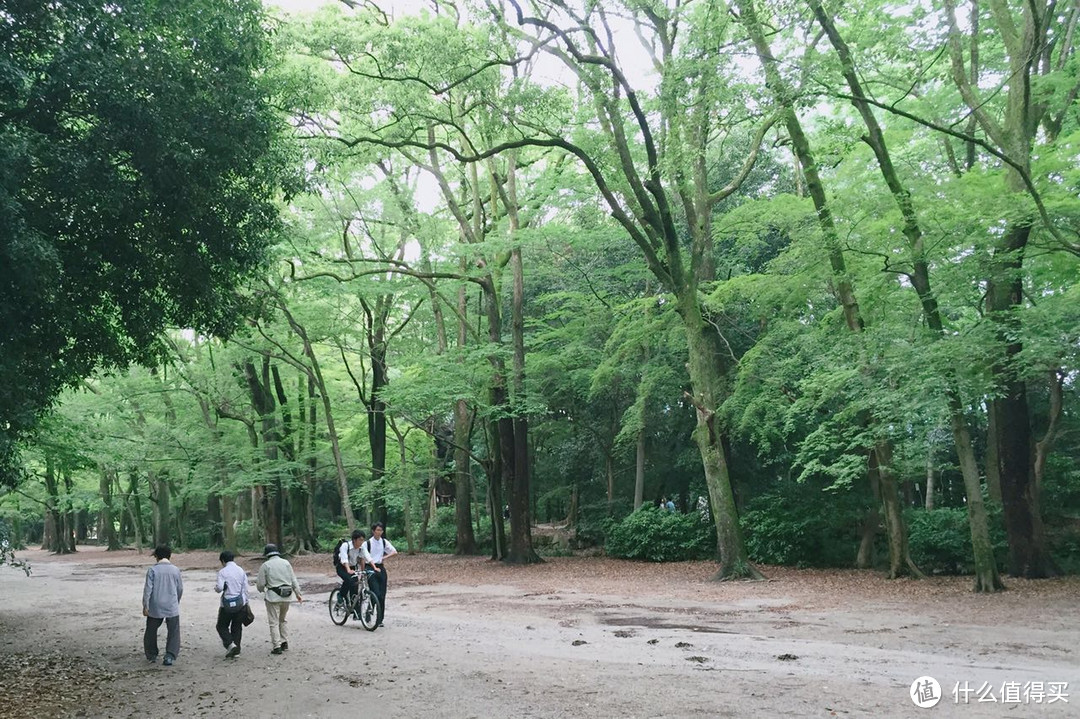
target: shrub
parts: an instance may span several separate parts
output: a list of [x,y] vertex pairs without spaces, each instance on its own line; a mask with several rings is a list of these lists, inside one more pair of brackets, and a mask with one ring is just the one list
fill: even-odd
[[[455,512],[454,507],[439,507],[435,515],[429,521],[425,543],[420,551],[435,553],[454,553],[456,545],[456,535]],[[489,517],[481,516],[479,529],[474,525],[474,532],[478,553],[490,552],[491,546],[491,521]],[[420,530],[417,528],[417,538]]]
[[602,546],[605,544],[607,532],[614,525],[612,517],[625,517],[632,512],[632,501],[625,499],[618,499],[609,503],[606,499],[582,504],[579,508],[576,520],[574,545],[577,549]]
[[850,566],[854,560],[858,543],[859,513],[854,500],[849,494],[827,493],[810,485],[797,485],[753,499],[740,519],[748,554],[753,561],[766,564],[837,567]]
[[675,561],[712,558],[716,552],[715,532],[711,523],[705,522],[698,513],[687,514],[673,513],[648,505],[629,515],[620,521],[611,520],[606,528],[605,552],[611,557],[652,561]]
[[[933,574],[968,574],[974,572],[973,552],[966,508],[941,508],[932,510],[908,509],[904,515],[908,530],[910,555],[916,565],[925,572]],[[999,569],[1004,566],[1008,554],[1007,542],[1001,519],[1001,509],[996,505],[987,502],[988,519],[994,555]]]

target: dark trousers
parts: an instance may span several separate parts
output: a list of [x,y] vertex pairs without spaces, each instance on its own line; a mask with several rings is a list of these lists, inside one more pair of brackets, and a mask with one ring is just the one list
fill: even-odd
[[243,606],[233,609],[228,609],[220,606],[216,627],[217,632],[222,641],[224,647],[227,648],[234,643],[238,648],[241,644],[243,628],[244,608]]
[[381,565],[377,565],[382,570],[371,573],[368,577],[369,587],[379,600],[378,615],[377,619],[380,624],[382,623],[385,609],[388,580],[387,573],[385,567]]
[[337,566],[336,571],[338,575],[342,580],[341,593],[346,599],[350,599],[357,592],[358,586],[358,581],[359,577],[355,574],[349,574],[343,566]]
[[178,657],[180,647],[180,627],[179,616],[165,618],[147,617],[144,635],[144,649],[146,657],[151,660],[156,659],[158,653],[157,631],[164,621],[167,628],[166,656]]

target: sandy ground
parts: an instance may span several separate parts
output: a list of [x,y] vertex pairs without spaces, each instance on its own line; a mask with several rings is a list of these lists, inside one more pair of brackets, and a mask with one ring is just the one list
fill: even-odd
[[[33,576],[0,567],[0,717],[143,717],[147,716],[402,717],[881,717],[1080,717],[1080,578],[1039,582],[1009,581],[1010,591],[993,597],[971,595],[966,578],[888,582],[874,573],[767,568],[768,582],[718,584],[708,581],[716,566],[704,562],[649,565],[593,558],[555,558],[540,566],[514,569],[479,558],[400,555],[390,560],[390,589],[386,626],[370,634],[354,621],[338,628],[328,619],[327,596],[335,581],[327,555],[295,559],[306,601],[289,611],[290,651],[273,657],[261,599],[254,602],[257,621],[246,630],[242,656],[228,661],[213,628],[218,601],[212,589],[217,555],[187,552],[173,557],[184,572],[181,655],[173,668],[149,664],[142,655],[140,597],[149,555],[85,547],[75,556],[55,557],[35,550],[18,554],[33,564]],[[980,702],[978,689],[990,687],[997,699],[1011,682],[1068,682],[1067,701]],[[908,695],[913,680],[926,674],[939,680],[944,697],[935,708],[919,709]],[[971,687],[967,701],[953,699],[954,685]],[[240,563],[253,574],[261,559],[244,556]]]

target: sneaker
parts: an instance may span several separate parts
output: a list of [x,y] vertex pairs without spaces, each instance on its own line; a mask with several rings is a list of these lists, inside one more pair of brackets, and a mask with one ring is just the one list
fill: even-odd
[[289,649],[288,642],[284,640],[280,646],[280,648],[284,651]]
[[156,664],[159,656],[155,655],[152,657],[147,657],[148,662],[151,663]]
[[162,663],[165,666],[172,666],[174,663],[174,658],[170,655],[166,655]]
[[237,645],[232,645],[226,654],[226,658],[234,658],[240,654],[242,649]]
[[279,655],[283,654],[283,649],[280,647],[274,647],[276,648],[272,649],[271,654],[275,655]]

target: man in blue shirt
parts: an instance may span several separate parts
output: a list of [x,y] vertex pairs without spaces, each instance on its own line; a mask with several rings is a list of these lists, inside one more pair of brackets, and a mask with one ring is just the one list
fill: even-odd
[[162,623],[166,622],[167,632],[166,653],[162,665],[171,666],[180,652],[180,638],[179,604],[183,591],[183,585],[180,570],[170,562],[171,548],[163,544],[155,548],[153,555],[158,562],[148,569],[143,592],[142,612],[147,621],[144,636],[144,651],[149,662],[156,662],[158,655],[157,633]]

